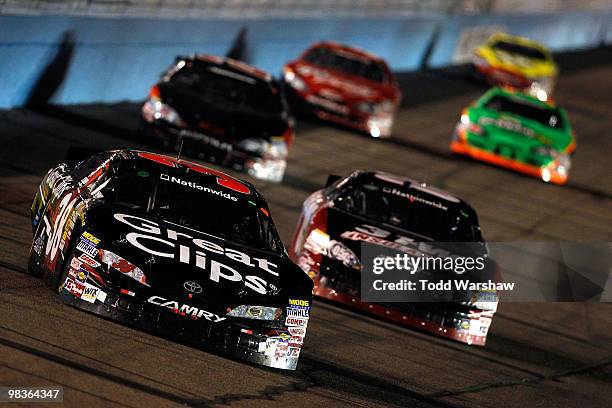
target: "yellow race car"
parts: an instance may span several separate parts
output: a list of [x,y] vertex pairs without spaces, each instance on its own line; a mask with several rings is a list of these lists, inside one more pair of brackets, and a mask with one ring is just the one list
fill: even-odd
[[558,69],[550,51],[542,44],[526,38],[499,32],[492,35],[485,43],[474,50],[473,62],[476,73],[490,84],[500,86],[510,86],[531,93],[542,101],[548,100],[555,86]]

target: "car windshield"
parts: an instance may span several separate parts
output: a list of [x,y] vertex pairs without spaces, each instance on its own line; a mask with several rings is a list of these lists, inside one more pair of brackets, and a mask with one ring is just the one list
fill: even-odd
[[255,201],[239,197],[237,193],[230,192],[222,187],[210,186],[210,176],[190,171],[183,172],[179,175],[173,170],[172,175],[167,174],[157,166],[144,162],[120,176],[115,193],[115,204],[141,211],[169,222],[223,238],[251,247],[276,253],[282,253],[282,247],[272,220],[257,205]]
[[474,214],[448,207],[446,202],[440,202],[434,197],[411,194],[398,195],[390,192],[398,190],[391,188],[384,188],[375,184],[367,183],[360,186],[354,187],[337,198],[335,204],[338,208],[374,221],[387,224],[406,231],[440,242],[469,242],[480,241],[480,235],[477,231],[477,221]]
[[310,51],[304,58],[304,60],[314,65],[321,67],[340,71],[347,74],[362,77],[377,82],[386,82],[385,70],[381,64],[373,61],[352,56],[334,51],[326,47],[319,47]]
[[283,114],[283,106],[279,89],[272,84],[257,78],[215,65],[199,61],[191,61],[172,75],[171,82],[177,85],[186,87],[198,93],[200,97],[215,105],[228,106],[234,109],[240,109],[268,115],[279,116]]
[[486,108],[495,111],[508,113],[532,120],[550,128],[557,129],[564,128],[564,123],[561,115],[559,109],[553,108],[547,108],[525,101],[500,95],[496,95],[489,100],[485,105]]
[[536,48],[530,47],[523,45],[515,43],[511,43],[506,41],[498,41],[490,46],[494,49],[520,55],[528,58],[535,59],[544,60],[548,57],[541,51]]

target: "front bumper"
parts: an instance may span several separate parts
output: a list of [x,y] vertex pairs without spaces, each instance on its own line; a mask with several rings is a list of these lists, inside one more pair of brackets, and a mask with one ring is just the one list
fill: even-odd
[[377,115],[370,115],[354,112],[352,108],[341,102],[330,100],[311,93],[302,94],[292,89],[290,85],[285,85],[291,102],[294,107],[312,114],[321,120],[334,123],[341,126],[357,130],[366,133],[375,138],[386,138],[391,136],[394,122],[394,118],[392,114]]
[[544,76],[540,77],[532,77],[525,75],[517,70],[510,70],[494,66],[481,62],[479,63],[475,62],[474,67],[490,85],[497,86],[509,86],[513,88],[520,89],[535,96],[542,101],[548,100],[554,91],[556,79],[555,75]]
[[316,262],[314,254],[305,248],[297,258],[297,262],[311,277],[315,283],[313,291],[314,295],[351,308],[383,319],[405,327],[423,331],[470,345],[484,346],[495,310],[484,310],[474,306],[468,306],[457,303],[411,303],[407,302],[385,303],[376,303],[362,302],[360,292],[361,279],[359,272],[342,269],[335,262],[325,258]]
[[244,321],[245,319],[227,319],[216,323],[203,319],[195,319],[176,310],[157,307],[127,294],[119,293],[104,288],[105,295],[101,300],[100,296],[92,302],[81,299],[64,285],[58,296],[63,302],[80,309],[93,313],[120,323],[186,343],[199,348],[233,358],[264,366],[280,369],[295,370],[299,359],[301,344],[292,343],[293,339],[287,327],[271,328],[258,326]]
[[558,165],[553,162],[546,166],[538,166],[529,164],[513,159],[501,156],[490,151],[472,145],[468,143],[465,136],[460,130],[456,130],[454,135],[450,144],[450,148],[453,153],[467,156],[477,160],[489,163],[540,179],[544,181],[559,185],[563,185],[567,182],[569,175],[569,166]]
[[314,288],[313,295],[336,302],[409,328],[413,328],[470,345],[485,346],[487,334],[493,318],[494,312],[475,309],[465,309],[455,308],[453,304],[435,303],[398,303],[382,304],[362,302],[359,297],[341,292],[323,284],[319,281]]

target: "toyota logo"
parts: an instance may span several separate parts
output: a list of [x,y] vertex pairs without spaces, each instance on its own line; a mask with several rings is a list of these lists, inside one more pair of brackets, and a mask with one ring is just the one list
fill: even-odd
[[203,289],[201,285],[196,282],[192,281],[188,281],[183,283],[183,285],[186,290],[192,293],[201,293]]

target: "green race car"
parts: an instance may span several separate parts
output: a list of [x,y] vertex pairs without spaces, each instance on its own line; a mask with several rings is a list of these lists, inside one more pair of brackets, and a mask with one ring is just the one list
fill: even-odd
[[564,184],[567,180],[571,164],[570,155],[576,147],[575,135],[571,127],[565,110],[550,101],[541,101],[534,97],[519,91],[502,88],[492,88],[464,110],[456,127],[450,147],[453,152],[464,155],[537,177],[546,182]]

